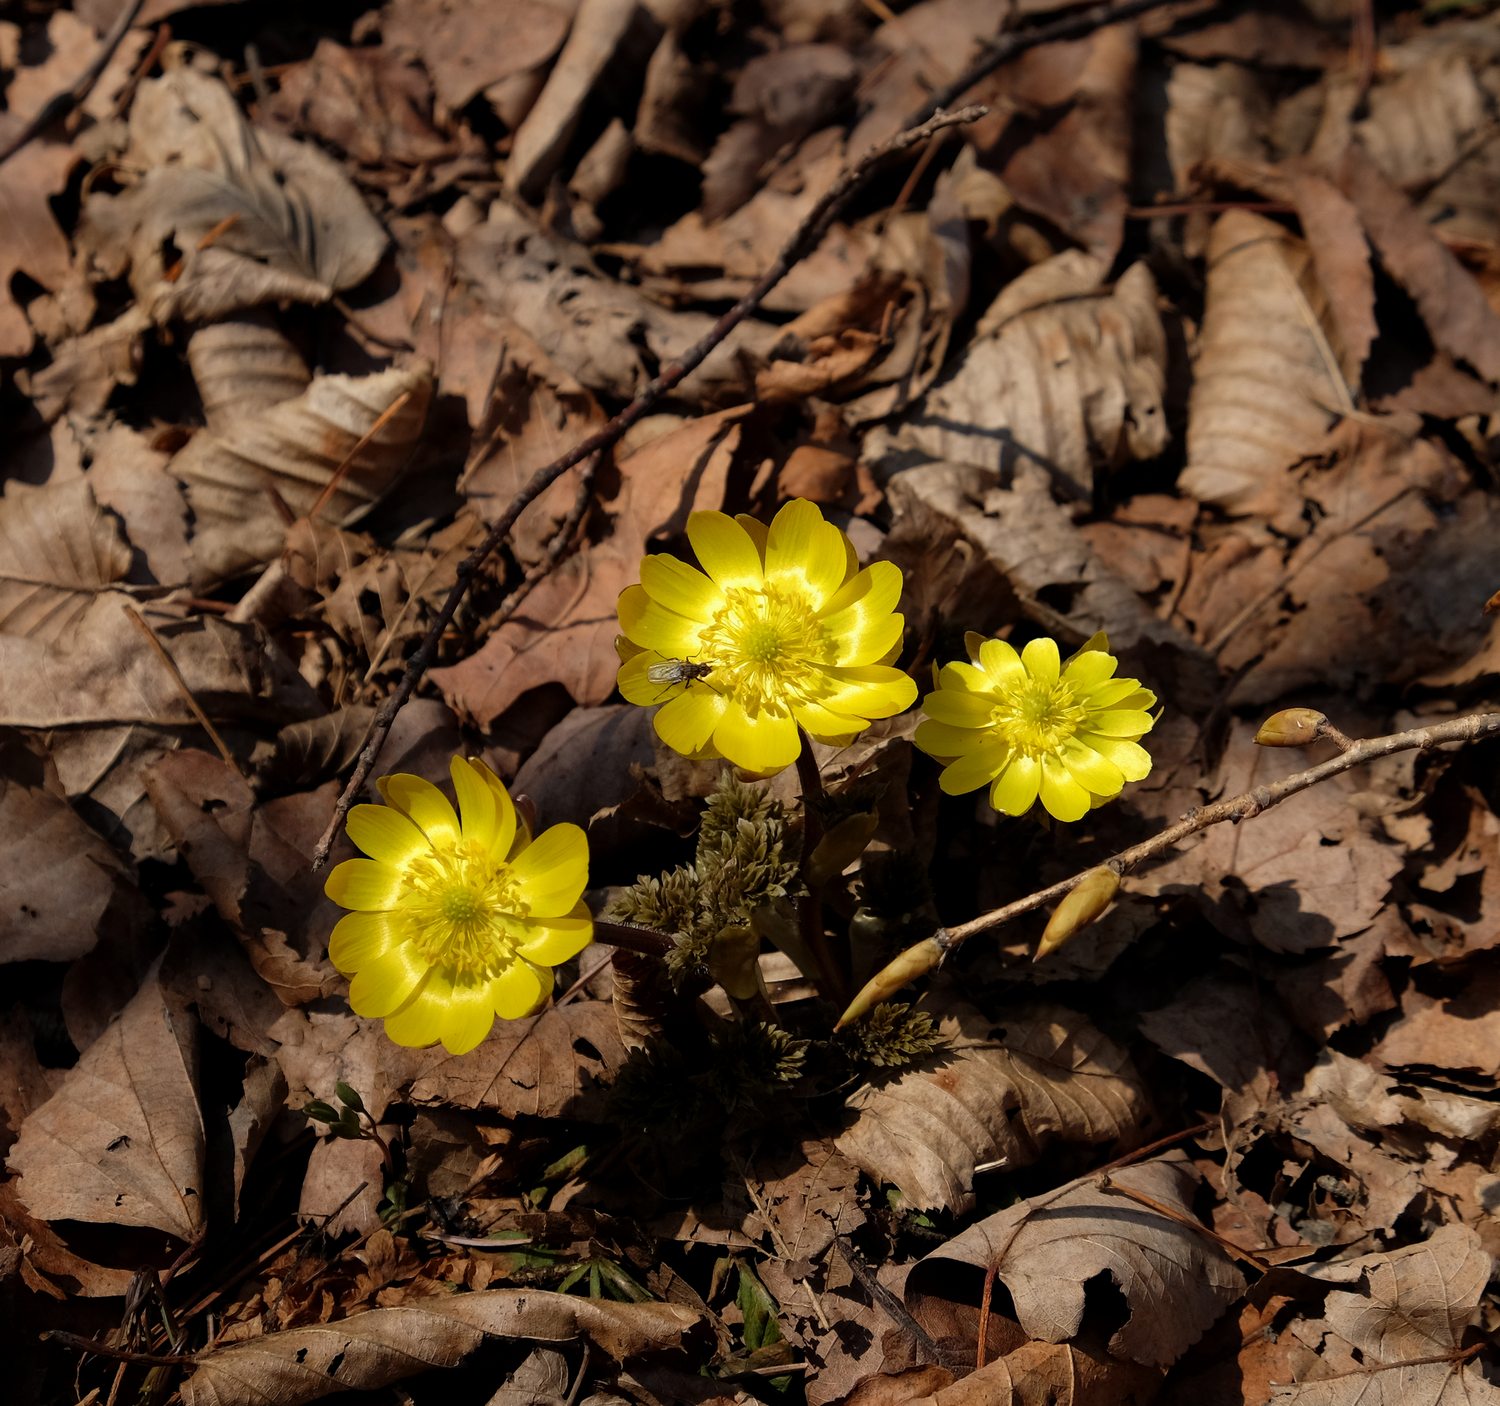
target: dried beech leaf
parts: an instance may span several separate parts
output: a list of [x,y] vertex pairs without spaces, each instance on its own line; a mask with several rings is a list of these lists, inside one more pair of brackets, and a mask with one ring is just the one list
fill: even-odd
[[890,453],[914,449],[931,458],[1008,470],[1019,456],[1046,465],[1083,497],[1091,493],[1095,475],[1132,460],[1153,458],[1167,446],[1168,430],[1162,405],[1166,365],[1166,341],[1157,307],[1156,285],[1144,262],[1132,265],[1112,288],[1103,286],[1104,262],[1072,250],[1031,269],[1013,281],[992,304],[951,372],[935,385],[899,425]]
[[506,1117],[596,1117],[604,1083],[624,1064],[628,1054],[619,1034],[611,1004],[603,1001],[579,1001],[550,1007],[537,1016],[515,1021],[498,1021],[487,1039],[470,1054],[454,1058],[437,1046],[416,1056],[418,1071],[411,1081],[410,1098],[415,1102],[492,1109]]
[[41,643],[57,642],[75,629],[94,598],[128,573],[132,556],[113,519],[99,509],[86,478],[53,481],[38,488],[14,481],[0,500],[0,634],[29,637]]
[[1319,322],[1323,307],[1306,246],[1270,220],[1246,211],[1229,211],[1215,223],[1209,242],[1206,302],[1189,411],[1188,464],[1178,483],[1190,495],[1236,514],[1301,514],[1302,498],[1286,471],[1322,446],[1334,417],[1351,401],[1333,348]]
[[[1169,1366],[1244,1292],[1244,1275],[1210,1239],[1117,1191],[1104,1189],[1092,1178],[1083,1178],[1056,1192],[1025,1200],[972,1226],[919,1264],[907,1286],[910,1296],[953,1260],[986,1271],[992,1267],[1010,1292],[1021,1327],[1030,1338],[1059,1344],[1077,1336],[1083,1324],[1090,1281],[1106,1273],[1124,1299],[1130,1316],[1109,1340],[1110,1354],[1146,1365]],[[1191,1221],[1197,1176],[1178,1154],[1110,1174],[1112,1182],[1142,1193]]]
[[367,376],[323,375],[314,379],[304,392],[271,408],[234,419],[221,429],[201,431],[171,462],[170,471],[184,482],[195,520],[194,559],[199,583],[212,583],[269,560],[282,550],[286,530],[271,493],[272,489],[297,517],[309,512],[343,461],[403,395],[406,400],[357,452],[331,495],[326,511],[329,520],[346,525],[383,494],[405,466],[423,425],[432,389],[430,367],[390,368]]
[[0,164],[0,225],[5,232],[0,244],[0,358],[25,357],[31,350],[35,335],[24,310],[15,300],[12,281],[19,272],[48,289],[61,288],[72,268],[68,239],[58,225],[50,200],[65,191],[80,154],[70,146],[36,139]]
[[[172,319],[204,320],[280,300],[318,303],[364,280],[383,254],[387,237],[338,163],[317,148],[249,125],[227,87],[217,78],[183,65],[140,84],[130,115],[130,142],[121,166],[146,172],[139,182],[118,195],[96,194],[87,198],[79,240],[109,277],[128,271],[135,294],[159,324]],[[162,251],[175,247],[180,269]]]
[[940,1024],[949,1041],[942,1052],[889,1083],[866,1087],[848,1100],[857,1120],[836,1140],[840,1150],[876,1181],[894,1184],[914,1207],[966,1212],[974,1206],[973,1177],[977,1165],[999,1161],[1010,1170],[1031,1164],[1052,1140],[1089,1145],[1108,1144],[1126,1139],[1145,1121],[1145,1089],[1127,1053],[1075,1012],[1043,1004],[997,1026],[970,1008],[959,1007]]
[[169,999],[160,981],[158,960],[123,1011],[64,1077],[54,1096],[27,1119],[9,1161],[21,1176],[20,1193],[31,1212],[44,1219],[152,1227],[189,1241],[203,1223],[204,1130],[197,1097],[197,1022]]
[[312,379],[304,360],[280,330],[270,313],[250,312],[241,317],[208,324],[195,330],[187,344],[187,356],[209,431],[223,431],[237,418],[270,409],[305,392]]
[[96,927],[126,871],[117,854],[71,807],[52,762],[16,733],[0,732],[0,875],[0,963],[35,960],[65,962],[92,950],[97,939]]
[[457,1366],[489,1337],[536,1342],[569,1342],[584,1336],[606,1359],[617,1361],[648,1351],[674,1348],[699,1319],[694,1312],[674,1304],[606,1302],[532,1289],[496,1289],[441,1297],[353,1315],[341,1321],[275,1333],[204,1353],[181,1390],[186,1406],[295,1406],[339,1392],[376,1389],[432,1367]]

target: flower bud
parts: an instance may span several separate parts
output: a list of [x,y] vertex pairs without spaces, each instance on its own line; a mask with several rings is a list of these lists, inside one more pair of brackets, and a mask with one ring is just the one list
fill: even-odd
[[938,965],[947,949],[934,938],[927,938],[902,952],[866,983],[837,1022],[835,1029],[841,1029],[860,1018],[876,1005]]
[[1275,713],[1261,725],[1254,740],[1258,745],[1278,747],[1299,747],[1308,745],[1317,739],[1328,720],[1320,711],[1303,707],[1292,707]]
[[737,1000],[750,1000],[763,990],[759,970],[760,939],[748,926],[727,925],[715,935],[707,954],[707,965],[714,978],[731,998]]
[[1038,960],[1061,947],[1080,931],[1098,919],[1108,909],[1120,887],[1119,875],[1110,867],[1102,866],[1088,872],[1061,900],[1047,925],[1035,955]]

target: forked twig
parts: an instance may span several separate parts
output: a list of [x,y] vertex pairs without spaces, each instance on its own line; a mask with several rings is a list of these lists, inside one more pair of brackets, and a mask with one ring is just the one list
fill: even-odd
[[354,800],[369,777],[396,716],[434,660],[439,642],[483,563],[507,536],[522,512],[564,472],[587,459],[613,447],[625,433],[702,362],[756,308],[797,262],[816,247],[841,208],[883,165],[945,129],[979,120],[988,110],[978,105],[951,112],[942,111],[871,150],[838,178],[808,214],[764,276],[676,361],[666,366],[644,390],[602,428],[532,475],[492,526],[481,544],[458,566],[457,579],[408,665],[398,686],[377,711],[370,736],[339,799],[329,825],[313,853],[312,869],[321,869]]

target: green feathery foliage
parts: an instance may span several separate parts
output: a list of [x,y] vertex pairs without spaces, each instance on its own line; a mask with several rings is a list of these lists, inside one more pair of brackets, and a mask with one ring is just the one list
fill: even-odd
[[905,1067],[945,1044],[928,1013],[914,1010],[907,1003],[883,1002],[875,1006],[864,1018],[840,1033],[838,1037],[852,1062],[863,1067],[889,1071]]

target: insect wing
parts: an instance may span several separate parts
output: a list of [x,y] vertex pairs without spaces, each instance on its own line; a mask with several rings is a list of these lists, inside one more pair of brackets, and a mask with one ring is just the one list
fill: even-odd
[[682,660],[668,660],[647,666],[647,678],[650,682],[660,684],[674,684],[684,682],[688,677],[687,667]]

